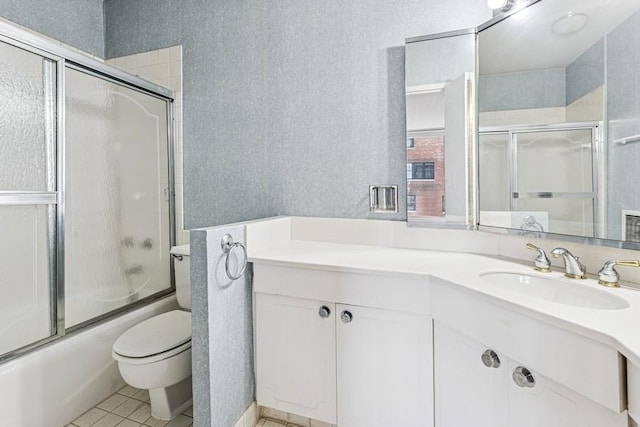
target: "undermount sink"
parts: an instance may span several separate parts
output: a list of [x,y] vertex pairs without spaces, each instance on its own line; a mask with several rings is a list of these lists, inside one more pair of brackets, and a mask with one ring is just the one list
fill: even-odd
[[624,299],[601,290],[591,288],[577,279],[572,283],[560,279],[548,278],[524,273],[508,272],[487,272],[479,275],[480,278],[493,284],[523,295],[560,304],[586,308],[610,310],[623,309],[629,307],[629,303]]

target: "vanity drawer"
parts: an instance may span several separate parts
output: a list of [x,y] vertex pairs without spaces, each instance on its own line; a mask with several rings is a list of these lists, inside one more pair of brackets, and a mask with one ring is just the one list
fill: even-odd
[[278,295],[285,295],[298,298],[332,301],[340,303],[378,308],[417,314],[429,315],[429,283],[428,278],[396,274],[376,274],[371,272],[361,273],[345,271],[332,271],[319,269],[295,267],[266,264],[255,262],[253,266],[254,278],[254,292]]
[[624,359],[616,350],[606,345],[491,303],[488,297],[460,289],[454,285],[441,283],[433,279],[431,292],[432,306],[431,310],[434,319],[467,336],[486,345],[559,383],[616,412],[621,412],[626,408]]

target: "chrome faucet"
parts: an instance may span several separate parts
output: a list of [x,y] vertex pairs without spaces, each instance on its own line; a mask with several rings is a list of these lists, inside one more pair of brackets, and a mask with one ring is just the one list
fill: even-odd
[[539,253],[538,254],[534,261],[534,269],[541,272],[550,272],[550,261],[543,249],[530,243],[527,243],[526,246],[528,249],[535,250]]
[[640,261],[636,260],[627,261],[612,260],[605,262],[605,263],[598,273],[599,279],[599,284],[604,286],[611,287],[619,287],[619,281],[620,277],[618,272],[615,270],[614,266],[619,265],[625,266],[640,267]]
[[566,272],[565,276],[572,278],[582,279],[586,279],[586,266],[579,262],[579,258],[574,256],[571,252],[564,248],[556,248],[551,251],[551,253],[554,258],[558,258],[562,257],[565,267]]

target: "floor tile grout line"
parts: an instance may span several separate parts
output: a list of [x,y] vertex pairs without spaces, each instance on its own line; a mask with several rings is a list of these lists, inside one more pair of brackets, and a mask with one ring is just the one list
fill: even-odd
[[[80,427],[75,422],[85,415],[93,410],[97,410],[102,412],[101,416],[90,424],[92,426],[99,422],[104,418],[110,414],[114,415],[120,418],[116,427],[125,421],[131,421],[143,427],[150,427],[147,423],[151,419],[155,420],[151,423],[156,425],[158,421],[162,422],[163,421],[165,426],[171,422],[172,420],[158,420],[151,415],[143,421],[137,420],[129,417],[132,415],[142,407],[147,406],[150,408],[150,401],[148,400],[142,400],[134,396],[146,390],[131,388],[127,390],[131,395],[121,393],[121,391],[128,387],[125,386],[115,392],[102,401],[86,411],[68,424],[67,425],[71,427]],[[119,407],[132,400],[138,403],[140,403],[133,412],[125,416],[115,412]],[[116,395],[120,395],[118,396],[126,398],[116,406],[109,410],[97,407]],[[186,413],[188,411],[193,407],[191,407],[177,415],[191,420],[190,426],[193,426],[193,416]],[[148,399],[148,393],[145,397],[147,399]],[[135,390],[132,395],[132,390]]]

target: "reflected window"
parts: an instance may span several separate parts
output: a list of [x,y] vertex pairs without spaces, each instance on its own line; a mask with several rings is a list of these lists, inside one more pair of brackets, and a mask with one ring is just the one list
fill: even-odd
[[431,180],[435,179],[435,164],[433,161],[427,162],[411,163],[411,179],[431,179]]
[[406,143],[406,147],[409,148],[414,148],[415,146],[415,138],[407,138]]
[[407,198],[407,210],[410,211],[416,211],[416,195],[408,195]]
[[445,172],[444,155],[444,130],[431,130],[412,133],[409,137],[414,140],[414,148],[407,151],[407,194],[415,197],[415,202],[412,207],[408,198],[408,210],[410,218],[442,217],[444,210],[443,198],[445,190],[444,176]]

